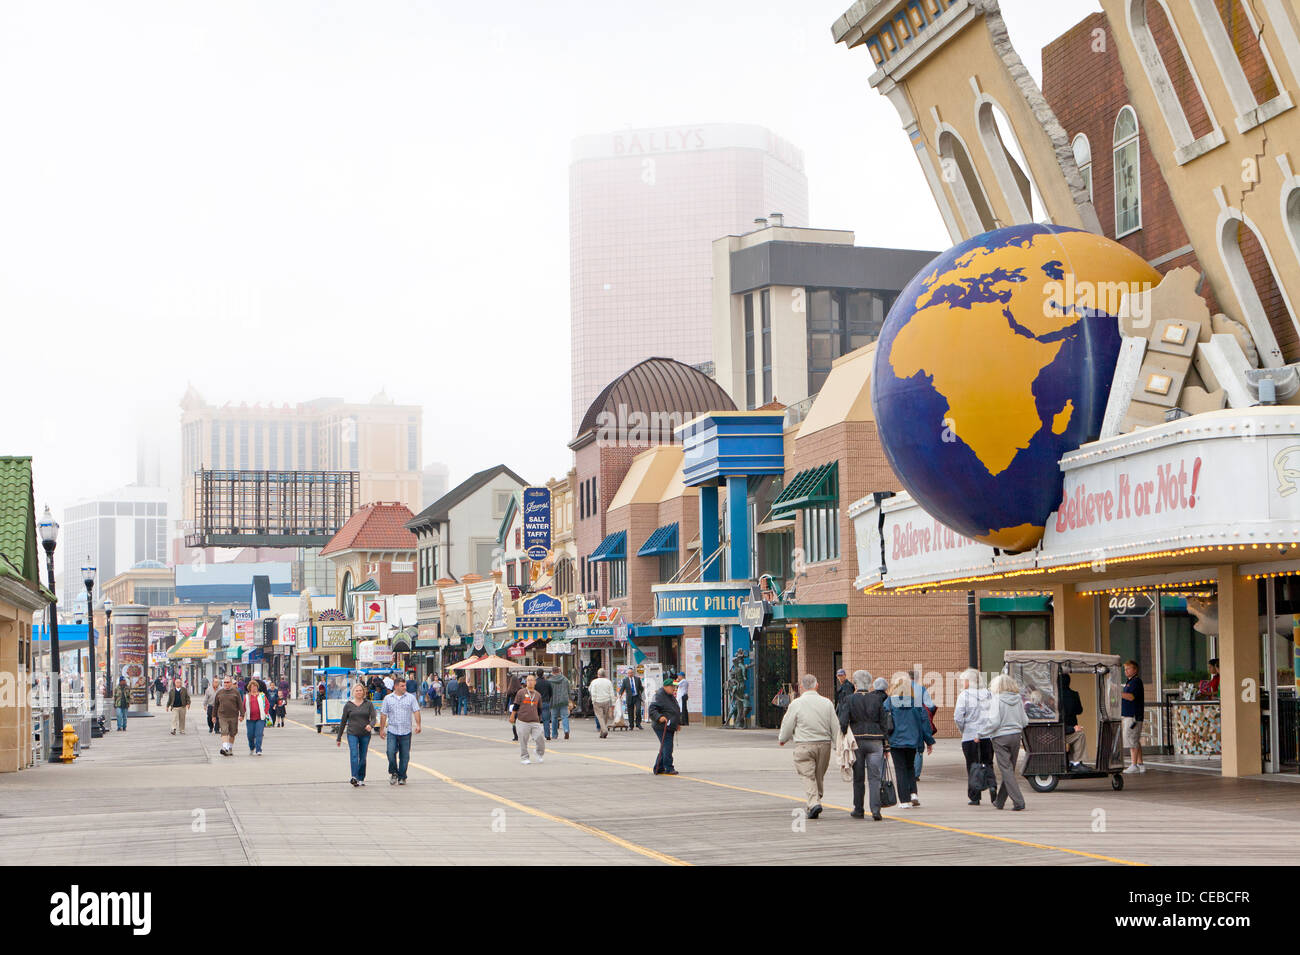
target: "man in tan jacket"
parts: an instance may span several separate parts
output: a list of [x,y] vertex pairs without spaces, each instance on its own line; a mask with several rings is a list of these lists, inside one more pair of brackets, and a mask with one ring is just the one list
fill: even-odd
[[780,728],[778,740],[781,747],[794,740],[794,764],[796,771],[806,782],[807,818],[816,820],[822,811],[821,801],[824,791],[824,778],[830,763],[834,742],[839,734],[839,721],[832,701],[818,693],[818,681],[813,674],[804,674],[800,681],[802,693],[789,706]]

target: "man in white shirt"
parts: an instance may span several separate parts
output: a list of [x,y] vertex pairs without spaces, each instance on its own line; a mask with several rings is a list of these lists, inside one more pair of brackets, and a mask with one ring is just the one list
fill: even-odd
[[682,715],[681,725],[685,726],[689,725],[688,703],[689,699],[689,682],[684,671],[678,671],[675,683],[678,687],[678,698]]
[[821,801],[824,791],[824,778],[830,763],[834,741],[839,734],[839,722],[833,702],[817,693],[818,681],[813,674],[804,674],[801,678],[802,693],[788,708],[780,728],[778,740],[781,747],[793,739],[795,744],[794,763],[796,771],[806,782],[807,818],[816,820],[822,811]]
[[412,735],[421,732],[421,710],[414,694],[407,693],[405,681],[401,680],[395,686],[393,692],[385,696],[380,707],[379,736],[387,740],[387,753],[389,764],[390,785],[406,785]]
[[616,696],[613,684],[606,676],[606,671],[602,668],[597,670],[597,677],[589,684],[589,689],[597,722],[600,738],[606,738],[613,719],[613,712]]

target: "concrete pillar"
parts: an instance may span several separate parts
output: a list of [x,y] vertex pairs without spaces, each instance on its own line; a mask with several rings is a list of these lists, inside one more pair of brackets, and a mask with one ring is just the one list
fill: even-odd
[[1260,688],[1259,684],[1261,641],[1259,627],[1258,582],[1238,576],[1233,565],[1217,567],[1220,636],[1219,641],[1222,753],[1222,776],[1229,777],[1253,775],[1262,772]]
[[[699,488],[700,518],[701,562],[707,561],[718,548],[719,498],[718,487],[713,485],[704,485]],[[701,581],[721,581],[721,563],[716,559],[702,570]]]

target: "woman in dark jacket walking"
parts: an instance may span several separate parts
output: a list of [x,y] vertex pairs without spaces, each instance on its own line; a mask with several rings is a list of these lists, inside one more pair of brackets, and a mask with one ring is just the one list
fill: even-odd
[[354,788],[365,785],[367,751],[373,730],[378,722],[377,710],[373,703],[367,699],[365,686],[359,682],[353,686],[352,697],[344,706],[336,732],[336,745],[341,746],[345,730],[348,740],[351,772],[350,783]]
[[927,753],[931,752],[934,742],[928,713],[913,693],[913,682],[907,674],[901,674],[890,688],[885,708],[892,715],[894,726],[888,741],[895,770],[899,809],[920,806],[914,774],[915,755],[923,744]]
[[867,670],[854,671],[852,682],[855,692],[843,697],[838,713],[841,732],[852,730],[857,746],[853,772],[853,818],[865,818],[864,796],[869,796],[869,803],[873,820],[881,820],[880,791],[887,740],[893,728],[892,716],[885,707],[886,694],[884,690],[872,690],[873,677]]

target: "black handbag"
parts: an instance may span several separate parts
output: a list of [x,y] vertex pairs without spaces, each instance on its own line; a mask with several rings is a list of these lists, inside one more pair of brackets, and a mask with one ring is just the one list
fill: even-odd
[[886,752],[884,758],[879,793],[879,804],[881,808],[888,808],[897,804],[898,800],[889,756]]

